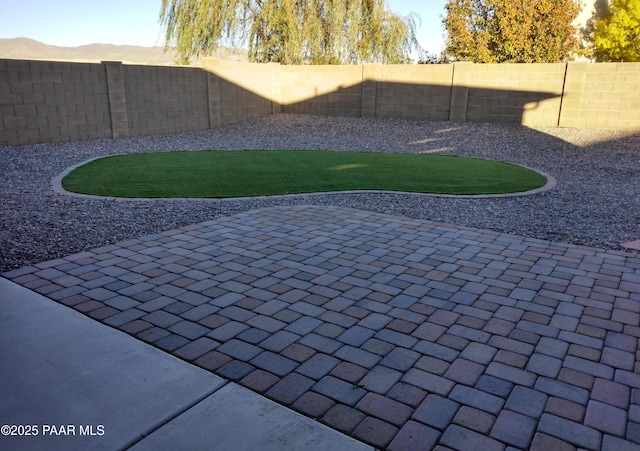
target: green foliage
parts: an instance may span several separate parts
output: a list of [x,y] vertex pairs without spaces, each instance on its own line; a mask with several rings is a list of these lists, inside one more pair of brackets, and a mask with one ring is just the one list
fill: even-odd
[[590,19],[586,23],[584,27],[579,30],[583,41],[581,44],[580,54],[591,59],[595,58],[593,43],[595,32],[595,21],[604,17],[608,12],[609,0],[595,0],[594,5],[594,10]]
[[159,19],[165,30],[165,48],[175,48],[183,61],[188,61],[193,57],[210,55],[222,43],[239,46],[248,45],[248,53],[250,60],[258,62],[277,62],[285,64],[343,64],[376,63],[404,63],[413,49],[420,49],[415,36],[416,24],[414,16],[401,17],[385,9],[384,0],[163,0]]
[[426,64],[430,65],[437,64],[446,64],[450,61],[447,61],[444,54],[439,55],[428,51],[422,51],[418,59],[418,64]]
[[596,9],[593,16],[583,31],[587,40],[590,44],[588,54],[600,62],[606,61],[623,62],[640,62],[640,0],[613,0],[610,4],[605,0],[599,0],[596,4]]
[[94,160],[75,169],[62,180],[64,188],[74,192],[107,196],[130,197],[185,197],[204,198],[233,197],[356,190],[389,190],[394,191],[462,194],[511,193],[538,188],[546,183],[545,177],[529,169],[499,161],[430,154],[390,154],[374,152],[296,151],[273,150],[267,151],[202,151],[139,153],[112,156]]
[[469,61],[480,63],[542,63],[563,61],[577,51],[578,47],[575,28],[572,24],[581,9],[577,0],[449,0],[445,6],[447,13],[443,20],[447,35],[446,55],[450,60]]

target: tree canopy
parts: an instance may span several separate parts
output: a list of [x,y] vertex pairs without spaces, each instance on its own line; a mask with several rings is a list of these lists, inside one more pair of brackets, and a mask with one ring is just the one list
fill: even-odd
[[640,0],[614,0],[610,3],[606,0],[598,0],[592,17],[583,31],[587,40],[590,44],[588,53],[598,61],[633,62],[640,61]]
[[572,24],[582,8],[577,0],[448,0],[443,24],[447,33],[446,55],[449,60],[468,61],[480,63],[542,63],[563,61],[577,51],[579,43],[576,34],[576,29]]
[[247,46],[249,59],[258,62],[277,62],[285,64],[348,64],[371,63],[405,63],[413,49],[421,49],[415,37],[416,23],[414,15],[403,17],[386,10],[384,0],[162,0],[160,21],[165,30],[165,47],[175,49],[183,62],[188,62],[192,57],[207,56],[223,44],[241,46]]

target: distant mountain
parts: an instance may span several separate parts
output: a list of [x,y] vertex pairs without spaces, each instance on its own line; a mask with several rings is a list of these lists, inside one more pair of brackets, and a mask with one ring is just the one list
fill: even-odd
[[[148,47],[124,45],[98,44],[93,44],[76,47],[61,47],[49,45],[29,38],[14,38],[10,39],[0,39],[0,59],[26,59],[80,61],[85,62],[116,61],[165,65],[166,64],[174,64],[176,57],[175,52],[164,52],[163,47]],[[238,49],[220,49],[214,56],[220,59],[246,61],[246,50]]]

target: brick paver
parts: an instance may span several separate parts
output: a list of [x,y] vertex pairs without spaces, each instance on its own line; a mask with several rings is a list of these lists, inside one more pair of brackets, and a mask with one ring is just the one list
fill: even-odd
[[343,208],[298,206],[261,209],[113,245],[7,272],[3,276],[197,365],[378,448],[394,450],[417,449],[638,449],[640,445],[640,259],[637,254],[580,247]]

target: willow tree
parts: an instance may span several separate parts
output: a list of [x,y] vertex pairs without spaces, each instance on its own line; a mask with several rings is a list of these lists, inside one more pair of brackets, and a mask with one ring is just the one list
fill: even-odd
[[175,49],[184,63],[195,57],[211,55],[220,45],[247,46],[249,59],[258,62],[277,62],[285,64],[342,64],[377,63],[405,63],[413,49],[421,49],[415,37],[416,23],[414,15],[402,17],[387,10],[384,0],[162,0],[160,21],[165,31],[165,48]]
[[568,58],[578,50],[579,44],[576,34],[577,30],[572,24],[582,8],[578,0],[448,0],[445,8],[447,12],[442,22],[447,32],[447,44],[445,52],[449,59],[485,63],[500,63],[505,62],[530,63],[558,62]]

